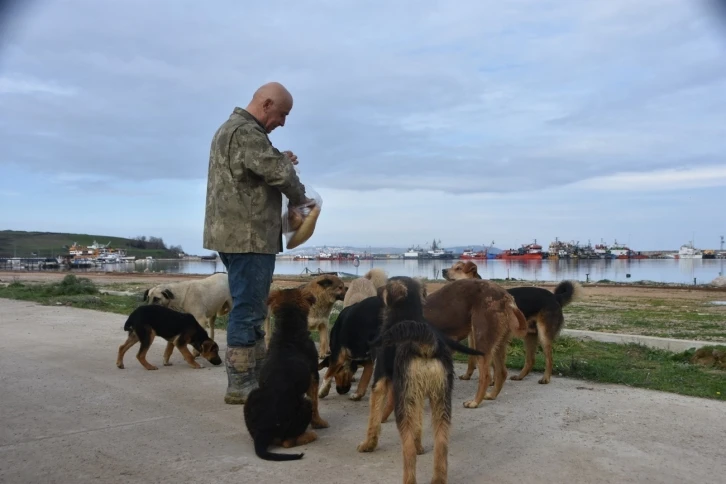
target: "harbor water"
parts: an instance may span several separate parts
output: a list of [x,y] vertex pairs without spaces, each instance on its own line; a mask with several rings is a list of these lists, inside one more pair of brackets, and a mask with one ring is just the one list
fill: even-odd
[[[709,283],[725,271],[726,261],[721,259],[597,259],[583,260],[540,260],[518,261],[496,260],[476,260],[479,274],[485,279],[503,279],[510,278],[529,281],[558,281],[568,279],[593,282],[602,281],[626,282],[649,281],[660,283],[704,284]],[[372,267],[381,268],[391,276],[425,277],[431,279],[442,279],[441,270],[450,267],[456,260],[409,260],[399,259],[377,260],[362,260],[357,267],[354,261],[294,261],[289,259],[279,258],[276,263],[275,275],[298,275],[313,272],[337,272],[352,275],[362,275]],[[207,274],[226,271],[220,260],[138,260],[130,263],[105,264],[86,269],[71,269],[75,273],[90,271],[156,272],[174,273]]]

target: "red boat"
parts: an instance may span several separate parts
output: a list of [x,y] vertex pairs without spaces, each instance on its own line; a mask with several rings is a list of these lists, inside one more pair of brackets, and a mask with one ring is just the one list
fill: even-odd
[[542,260],[542,246],[538,245],[535,240],[535,243],[526,245],[519,249],[514,250],[512,249],[507,250],[497,255],[497,259],[510,260]]

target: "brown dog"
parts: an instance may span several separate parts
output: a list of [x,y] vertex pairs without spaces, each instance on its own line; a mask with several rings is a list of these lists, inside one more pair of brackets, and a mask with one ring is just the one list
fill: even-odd
[[[464,339],[471,333],[473,337],[472,347],[485,354],[477,358],[480,375],[478,389],[474,399],[463,403],[466,408],[477,408],[483,399],[492,400],[499,394],[507,376],[506,362],[506,352],[511,336],[524,337],[527,331],[526,319],[517,307],[513,297],[499,285],[484,280],[462,279],[450,283],[426,297],[423,317],[446,336],[457,341]],[[488,368],[494,364],[494,388],[491,393],[485,394],[491,378]]]
[[[545,357],[545,373],[538,383],[545,384],[550,383],[553,366],[552,345],[564,324],[563,308],[568,304],[579,297],[580,287],[576,281],[561,281],[553,293],[544,288],[530,287],[520,287],[508,289],[509,293],[514,297],[517,307],[524,315],[528,323],[528,330],[524,339],[526,351],[525,365],[519,374],[511,377],[512,380],[522,380],[531,370],[534,364],[538,340],[542,347]],[[450,281],[464,279],[481,279],[476,264],[470,261],[465,262],[456,262],[451,268],[442,271],[444,278]],[[475,359],[470,357],[467,372],[459,377],[464,380],[469,380],[475,368]],[[472,334],[469,336],[469,345],[473,344]]]
[[[319,357],[324,358],[328,353],[330,349],[329,342],[329,331],[328,329],[330,314],[336,301],[341,301],[345,298],[346,288],[344,283],[339,277],[332,275],[321,275],[316,277],[311,281],[298,287],[312,294],[316,299],[315,303],[311,308],[308,317],[308,329],[318,331],[319,335]],[[269,346],[271,335],[271,312],[268,306],[268,315],[264,322],[265,340],[266,346]]]

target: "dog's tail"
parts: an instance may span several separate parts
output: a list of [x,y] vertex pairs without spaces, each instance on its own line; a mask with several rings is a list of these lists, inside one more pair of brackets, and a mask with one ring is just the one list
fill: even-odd
[[373,343],[381,342],[385,346],[394,345],[407,342],[416,342],[422,357],[430,357],[435,350],[438,343],[442,342],[452,349],[469,355],[484,356],[484,353],[461,344],[439,333],[436,329],[426,322],[404,321],[395,324],[383,332]]
[[258,457],[264,460],[273,461],[287,461],[303,459],[304,453],[294,454],[285,454],[273,453],[268,451],[268,445],[259,439],[255,439],[254,444],[255,448],[255,452]]
[[572,301],[577,300],[580,295],[582,290],[580,285],[575,281],[566,280],[558,284],[554,291],[554,295],[561,307],[564,307],[572,302]]

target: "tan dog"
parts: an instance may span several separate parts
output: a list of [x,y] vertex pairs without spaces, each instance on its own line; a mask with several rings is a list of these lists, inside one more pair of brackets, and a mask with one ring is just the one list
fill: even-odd
[[[319,335],[319,357],[324,358],[329,351],[329,320],[332,309],[336,301],[341,301],[345,298],[346,288],[344,283],[339,277],[332,275],[321,275],[316,277],[311,281],[298,287],[305,290],[315,296],[315,302],[311,308],[308,317],[308,329],[318,331]],[[264,322],[265,340],[266,345],[268,348],[271,336],[271,312],[268,306],[268,315]]]
[[[460,341],[473,333],[473,342],[472,347],[485,354],[477,357],[480,375],[478,389],[474,399],[463,403],[466,408],[475,408],[485,399],[494,400],[500,392],[507,375],[507,370],[505,365],[507,348],[512,335],[523,338],[527,331],[527,325],[524,315],[517,307],[513,297],[499,285],[484,280],[462,279],[447,284],[427,297],[424,306],[424,318],[450,339]],[[494,388],[491,393],[485,394],[490,381],[489,366],[494,365]]]
[[[553,293],[544,288],[532,287],[518,287],[507,290],[514,297],[517,307],[524,315],[528,323],[528,330],[524,338],[526,353],[525,365],[519,375],[512,376],[511,380],[521,380],[530,372],[534,364],[538,340],[542,347],[545,357],[545,372],[539,383],[546,384],[550,382],[553,366],[552,344],[564,325],[564,319],[562,308],[579,297],[580,287],[576,281],[563,281],[558,284]],[[450,281],[465,279],[481,279],[476,264],[470,261],[464,262],[458,261],[451,268],[442,270],[443,277]],[[467,372],[459,378],[466,380],[470,379],[475,367],[475,359],[470,356]],[[473,336],[469,335],[469,346],[473,344]]]
[[388,280],[387,275],[383,270],[375,268],[369,271],[363,276],[352,281],[349,285],[343,301],[343,306],[347,307],[370,297],[376,296],[379,288],[384,287]]

